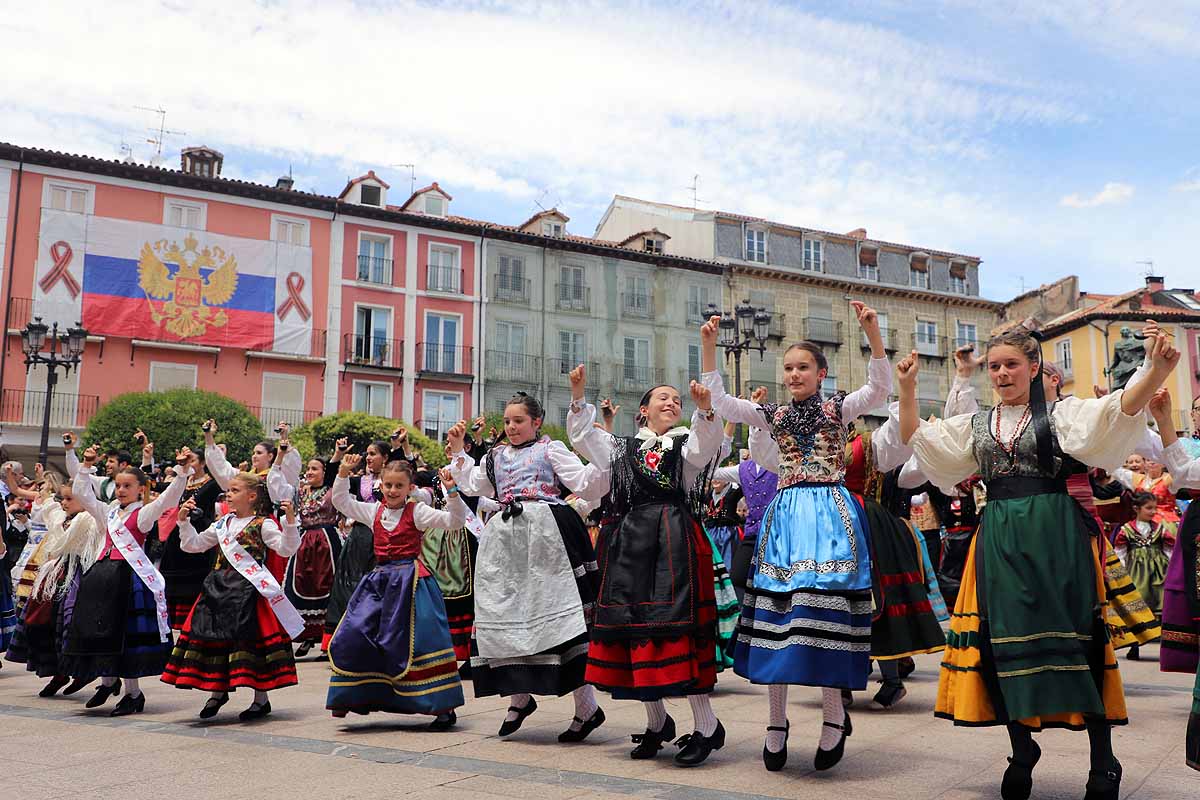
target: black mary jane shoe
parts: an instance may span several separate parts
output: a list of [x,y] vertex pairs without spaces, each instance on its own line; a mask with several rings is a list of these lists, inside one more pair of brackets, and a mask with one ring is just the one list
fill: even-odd
[[439,714],[427,726],[428,730],[435,732],[443,732],[451,730],[457,723],[456,711],[452,710],[447,712]]
[[898,675],[901,680],[908,677],[915,672],[916,667],[914,659],[911,657],[905,657],[898,660]]
[[835,747],[829,750],[825,750],[818,747],[814,760],[814,768],[819,771],[827,770],[839,763],[843,756],[846,739],[852,734],[852,724],[849,714],[845,712],[843,724],[839,725],[829,722],[823,722],[824,726],[841,731],[841,736]]
[[517,718],[511,721],[505,720],[502,724],[497,735],[504,737],[512,734],[519,730],[525,719],[537,709],[537,704],[535,698],[531,697],[529,703],[521,709],[511,705],[507,711],[517,713]]
[[558,735],[558,742],[563,743],[575,743],[583,741],[593,731],[605,722],[606,718],[602,709],[597,707],[596,711],[585,721],[576,717],[572,718],[574,723],[579,723],[581,727],[577,731],[570,728]]
[[1122,768],[1120,763],[1115,757],[1109,769],[1101,771],[1090,771],[1086,789],[1085,800],[1118,800],[1122,773]]
[[98,707],[106,703],[112,697],[120,693],[121,687],[121,681],[118,679],[114,684],[110,685],[101,684],[93,696],[86,702],[85,707],[90,709]]
[[39,691],[38,696],[44,698],[53,697],[56,693],[70,682],[70,678],[66,676],[54,676],[51,681]]
[[68,686],[62,690],[62,696],[68,696],[73,695],[91,683],[92,679],[75,678]]
[[643,733],[632,735],[631,740],[636,746],[630,753],[631,759],[642,760],[655,758],[665,743],[675,738],[676,732],[675,721],[668,715],[665,720],[662,729],[656,732],[648,729]]
[[780,731],[784,733],[784,741],[782,749],[777,752],[770,751],[764,743],[762,756],[765,768],[769,771],[779,771],[785,766],[787,759],[787,742],[790,731],[790,721],[786,721],[784,727],[774,726],[768,726],[766,731]]
[[253,721],[262,719],[269,715],[272,710],[271,705],[269,700],[263,703],[254,702],[246,709],[239,714],[239,720],[243,722]]
[[717,727],[712,735],[705,736],[697,731],[679,738],[675,743],[682,748],[674,757],[675,764],[682,767],[694,767],[702,764],[713,751],[721,749],[724,745],[726,732],[719,720]]
[[301,643],[297,649],[294,655],[295,658],[302,658],[308,655],[315,643],[309,640]]
[[145,697],[144,693],[139,693],[136,698],[132,697],[129,693],[124,695],[110,713],[111,717],[119,717],[143,712],[145,707]]
[[1034,742],[1033,756],[1030,762],[1026,763],[1018,761],[1011,757],[1008,758],[1009,764],[1005,771],[1001,787],[1001,797],[1005,800],[1026,800],[1030,797],[1033,783],[1032,772],[1042,755],[1040,747]]
[[220,697],[210,697],[199,714],[199,719],[209,719],[217,715],[221,707],[225,705],[229,700],[229,694],[225,693]]

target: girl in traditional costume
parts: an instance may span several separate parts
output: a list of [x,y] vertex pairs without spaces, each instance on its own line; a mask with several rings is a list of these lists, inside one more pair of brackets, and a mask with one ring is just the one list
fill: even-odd
[[820,347],[805,341],[792,346],[784,354],[784,376],[793,400],[787,405],[748,402],[726,394],[716,364],[717,317],[702,325],[702,353],[705,385],[712,391],[714,409],[723,418],[770,431],[780,450],[779,491],[766,513],[746,589],[735,647],[735,672],[755,683],[769,685],[770,722],[763,750],[764,765],[771,771],[784,765],[789,726],[785,712],[788,684],[820,686],[823,690],[823,725],[815,759],[816,769],[825,770],[839,762],[852,727],[841,697],[841,689],[862,690],[866,686],[871,639],[872,582],[867,534],[868,518],[862,506],[844,486],[847,422],[884,403],[891,389],[891,375],[875,311],[858,302],[853,307],[872,348],[867,385],[851,394],[839,393],[823,401],[819,390],[828,368]]
[[217,548],[218,554],[212,570],[204,580],[201,594],[184,624],[161,679],[181,689],[197,689],[212,693],[199,714],[201,719],[213,718],[237,688],[250,688],[254,693],[252,704],[238,715],[242,722],[264,718],[272,712],[268,692],[298,684],[291,642],[304,628],[303,619],[288,600],[280,583],[288,558],[298,550],[300,538],[293,502],[288,498],[280,501],[284,519],[276,521],[265,482],[255,473],[239,473],[228,481],[225,501],[230,511],[204,530],[198,532],[189,519],[196,506],[194,497],[180,507],[180,542],[183,552],[198,553]]
[[695,731],[678,739],[677,766],[698,766],[725,743],[725,730],[713,712],[709,696],[716,682],[716,616],[712,546],[700,523],[709,480],[722,444],[721,424],[711,407],[709,391],[694,381],[689,390],[696,407],[690,428],[678,427],[682,406],[679,392],[670,386],[655,386],[642,396],[639,418],[643,425],[633,438],[616,438],[595,426],[596,408],[583,402],[586,377],[582,364],[571,372],[572,401],[566,425],[573,446],[599,470],[605,496],[601,510],[602,526],[596,545],[601,577],[596,618],[588,654],[586,680],[617,699],[641,699],[648,717],[645,733],[635,736],[631,759],[652,759],[676,733],[674,720],[667,714],[663,698],[687,696],[692,713]]
[[1154,522],[1155,517],[1159,515],[1158,499],[1149,492],[1134,493],[1132,500],[1136,515],[1135,520],[1121,526],[1114,536],[1113,548],[1125,566],[1134,586],[1156,617],[1161,617],[1164,580],[1176,542],[1178,524],[1171,522]]
[[1104,592],[1096,528],[1067,490],[1066,479],[1080,464],[1112,469],[1135,447],[1145,430],[1143,407],[1180,358],[1164,337],[1154,337],[1152,370],[1145,381],[1101,399],[1063,398],[1047,409],[1039,373],[1041,363],[1039,343],[1021,329],[993,338],[986,351],[988,372],[1001,402],[994,410],[923,423],[917,414],[916,387],[919,359],[915,352],[899,365],[901,435],[910,443],[924,473],[945,492],[977,471],[988,488],[988,502],[969,556],[954,614],[940,679],[937,715],[968,726],[1007,724],[1013,753],[1000,790],[1004,800],[1025,800],[1032,790],[1032,771],[1041,754],[1030,734],[1049,726],[1087,730],[1092,750],[1086,800],[1116,799],[1122,770],[1111,749],[1111,725],[1126,723],[1124,695],[1103,618]]
[[504,407],[506,441],[493,446],[478,466],[463,451],[465,422],[457,423],[448,433],[451,469],[464,494],[493,497],[503,508],[485,525],[476,562],[474,634],[472,644],[471,677],[476,697],[499,695],[509,698],[510,706],[499,733],[502,737],[515,733],[537,706],[533,695],[573,695],[576,710],[570,727],[559,736],[559,742],[581,742],[606,719],[585,679],[589,630],[595,609],[598,576],[595,552],[581,516],[561,498],[560,484],[586,501],[600,497],[597,467],[584,465],[578,456],[540,432],[544,413],[537,399],[520,392]]
[[333,504],[341,514],[372,531],[375,566],[360,580],[330,641],[329,656],[332,671],[326,705],[334,717],[375,712],[434,715],[431,730],[447,730],[457,723],[454,709],[465,703],[439,584],[419,560],[422,532],[430,528],[454,529],[462,526],[466,510],[450,472],[444,471],[442,479],[448,495],[447,509],[440,511],[410,498],[414,471],[406,461],[386,462],[377,478],[382,501],[362,501],[351,496],[349,475],[362,460],[360,455],[343,454],[332,490]]
[[[178,521],[178,508],[166,509],[158,524],[158,535],[163,544],[159,568],[166,582],[166,591],[172,629],[181,629],[201,593],[203,582],[213,568],[214,553],[210,551],[199,553],[186,552],[181,548]],[[223,489],[208,471],[203,453],[193,453],[192,475],[183,494],[183,502],[194,498],[194,508],[190,521],[196,530],[206,530],[216,517],[216,504]]]
[[295,655],[302,658],[322,640],[331,591],[335,580],[335,570],[342,544],[337,528],[339,513],[333,506],[331,489],[336,470],[321,458],[308,459],[303,479],[297,494],[297,510],[300,522],[301,538],[299,548],[288,562],[284,580],[285,593],[305,622],[305,629],[296,639],[301,644]]
[[143,712],[146,699],[139,686],[139,679],[162,674],[171,646],[171,632],[163,577],[142,549],[147,536],[165,509],[177,505],[192,473],[190,452],[186,447],[177,454],[177,477],[154,501],[142,502],[150,481],[140,469],[129,466],[121,468],[114,477],[115,498],[108,506],[97,500],[92,477],[99,454],[95,445],[86,450],[83,463],[74,479],[72,493],[105,533],[105,542],[98,560],[82,575],[63,644],[62,672],[78,679],[102,678],[102,685],[85,706],[95,709],[120,692],[123,680],[126,692],[111,713],[114,717]]

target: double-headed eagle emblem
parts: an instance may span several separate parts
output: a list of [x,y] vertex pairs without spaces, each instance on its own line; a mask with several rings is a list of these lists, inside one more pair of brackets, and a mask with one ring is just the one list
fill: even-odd
[[[209,325],[222,328],[227,322],[226,311],[214,307],[224,305],[233,297],[238,281],[236,258],[217,246],[198,249],[198,240],[189,233],[181,250],[177,243],[162,239],[152,245],[148,242],[143,245],[138,266],[139,283],[148,300],[153,321],[180,338],[191,338],[205,334]],[[179,265],[173,276],[167,263]],[[165,301],[157,309],[151,298]]]

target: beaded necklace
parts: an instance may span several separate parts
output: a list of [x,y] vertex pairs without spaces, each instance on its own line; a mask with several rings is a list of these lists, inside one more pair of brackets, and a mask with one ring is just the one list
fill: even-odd
[[995,414],[996,421],[995,426],[995,438],[997,443],[1006,454],[1012,459],[1015,455],[1017,442],[1031,419],[1031,406],[1026,404],[1024,412],[1017,422],[1010,440],[1006,444],[1001,438],[1001,428],[1002,406],[997,406]]

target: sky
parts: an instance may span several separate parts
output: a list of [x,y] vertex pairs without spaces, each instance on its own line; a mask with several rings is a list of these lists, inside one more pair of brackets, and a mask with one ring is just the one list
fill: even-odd
[[789,224],[845,232],[863,226],[873,238],[980,256],[982,294],[998,301],[1070,273],[1090,292],[1120,292],[1139,285],[1150,266],[1173,286],[1200,287],[1191,254],[1200,226],[1200,0],[966,0],[797,2],[676,0],[399,2],[207,0],[203,3],[61,2],[46,0],[0,18],[0,141],[117,159],[127,144],[140,162],[156,156],[148,129],[159,117],[137,106],[167,109],[164,158],[176,166],[180,147],[205,144],[225,153],[225,176],[269,183],[291,170],[300,189],[336,195],[348,178],[373,169],[393,186],[390,203],[407,198],[413,167],[417,187],[436,181],[454,197],[450,213],[516,225],[541,207],[557,206],[570,217],[569,231],[590,236],[614,193],[765,217]]

